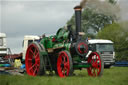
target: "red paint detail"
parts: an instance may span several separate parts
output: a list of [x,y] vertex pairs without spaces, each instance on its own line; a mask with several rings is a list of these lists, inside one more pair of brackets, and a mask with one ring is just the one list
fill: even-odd
[[94,77],[99,75],[101,71],[101,62],[100,55],[96,52],[94,52],[90,54],[88,59],[88,63],[91,63],[93,65],[91,67],[87,68],[88,74],[88,75],[93,76],[94,76]]
[[18,54],[11,54],[4,56],[4,59],[7,59],[12,58],[10,59],[22,58],[22,53]]
[[56,41],[54,37],[52,40],[52,42],[55,42]]
[[[82,42],[78,44],[78,51],[82,54],[86,53],[88,49],[88,46],[83,42]],[[82,46],[82,44],[85,48],[84,52],[81,51],[80,46]]]
[[[28,48],[26,53],[25,62],[27,74],[32,76],[36,76],[39,70],[40,64],[40,59],[39,50],[35,44],[31,44]],[[35,61],[35,63],[32,62],[33,58]]]
[[68,54],[64,51],[62,51],[61,53],[60,51],[57,61],[57,67],[58,75],[61,77],[65,77],[69,75],[70,66]]

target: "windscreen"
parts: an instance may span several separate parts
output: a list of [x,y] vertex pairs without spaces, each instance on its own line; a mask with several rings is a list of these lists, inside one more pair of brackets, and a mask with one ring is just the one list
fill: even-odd
[[0,38],[0,46],[4,45],[3,44],[3,40],[4,39]]
[[[28,45],[30,45],[33,41],[33,40],[28,40]],[[34,40],[34,41],[39,42],[39,40]]]
[[106,51],[114,51],[113,44],[108,44],[104,43],[106,44],[96,44],[96,50],[101,52]]

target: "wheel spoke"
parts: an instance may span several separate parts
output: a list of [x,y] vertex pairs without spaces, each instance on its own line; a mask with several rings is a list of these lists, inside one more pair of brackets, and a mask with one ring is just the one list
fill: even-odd
[[61,63],[62,64],[64,64],[64,58],[62,56]]
[[29,58],[28,61],[32,61],[33,60]]
[[36,60],[36,62],[40,62],[40,59],[38,58],[34,60]]
[[64,64],[66,61],[66,56],[64,54],[63,58],[64,60]]
[[28,69],[30,70],[34,68],[35,64],[33,65]]
[[66,75],[70,74],[69,73],[69,68],[65,67]]
[[33,55],[34,54],[31,48],[30,51],[32,54]]
[[65,75],[65,69],[64,67],[62,71],[63,75],[64,77]]
[[100,57],[96,56],[96,62],[100,59],[98,58]]
[[93,76],[92,75],[92,68],[90,67],[89,69],[88,67],[89,75]]
[[33,73],[33,75],[35,75],[37,71],[37,67],[36,65]]
[[63,68],[61,67],[60,66],[60,70],[63,71]]
[[99,73],[99,69],[97,67],[97,76]]
[[65,62],[64,65],[65,67],[69,67],[69,62]]
[[93,70],[93,75],[96,76],[95,67]]
[[33,56],[35,56],[33,50],[31,48],[30,52],[32,53],[32,58],[36,58]]
[[38,69],[40,65],[38,64],[36,64],[36,65]]
[[98,64],[99,63],[95,62],[95,68],[98,68]]
[[39,54],[39,52],[37,52],[37,55],[36,53],[35,58],[37,58]]
[[36,49],[34,49],[34,55],[36,55]]
[[[92,59],[93,64],[94,63],[94,59]],[[92,56],[92,58],[93,58],[93,57]]]
[[36,58],[39,53],[37,49],[35,49],[34,54],[34,58]]

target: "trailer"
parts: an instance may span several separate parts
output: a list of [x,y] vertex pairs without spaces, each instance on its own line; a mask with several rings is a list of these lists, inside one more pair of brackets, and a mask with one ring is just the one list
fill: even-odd
[[0,33],[0,57],[5,57],[3,56],[7,55],[7,49],[6,38],[6,34],[4,33]]

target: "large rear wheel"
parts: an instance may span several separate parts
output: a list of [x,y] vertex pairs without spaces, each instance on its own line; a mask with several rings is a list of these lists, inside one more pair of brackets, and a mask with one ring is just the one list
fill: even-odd
[[26,70],[28,75],[34,76],[39,75],[43,75],[45,73],[43,63],[44,63],[43,60],[43,55],[42,57],[41,53],[44,49],[43,50],[39,44],[35,42],[35,43],[30,44],[27,50],[25,60]]
[[91,65],[91,67],[87,68],[88,74],[90,76],[95,76],[93,77],[100,76],[103,74],[104,64],[102,57],[96,52],[94,52],[90,54],[88,58],[88,63],[92,64]]
[[67,51],[61,51],[58,56],[57,63],[57,71],[59,76],[61,77],[65,77],[71,75],[72,75],[73,71],[73,67],[72,60],[70,53]]

